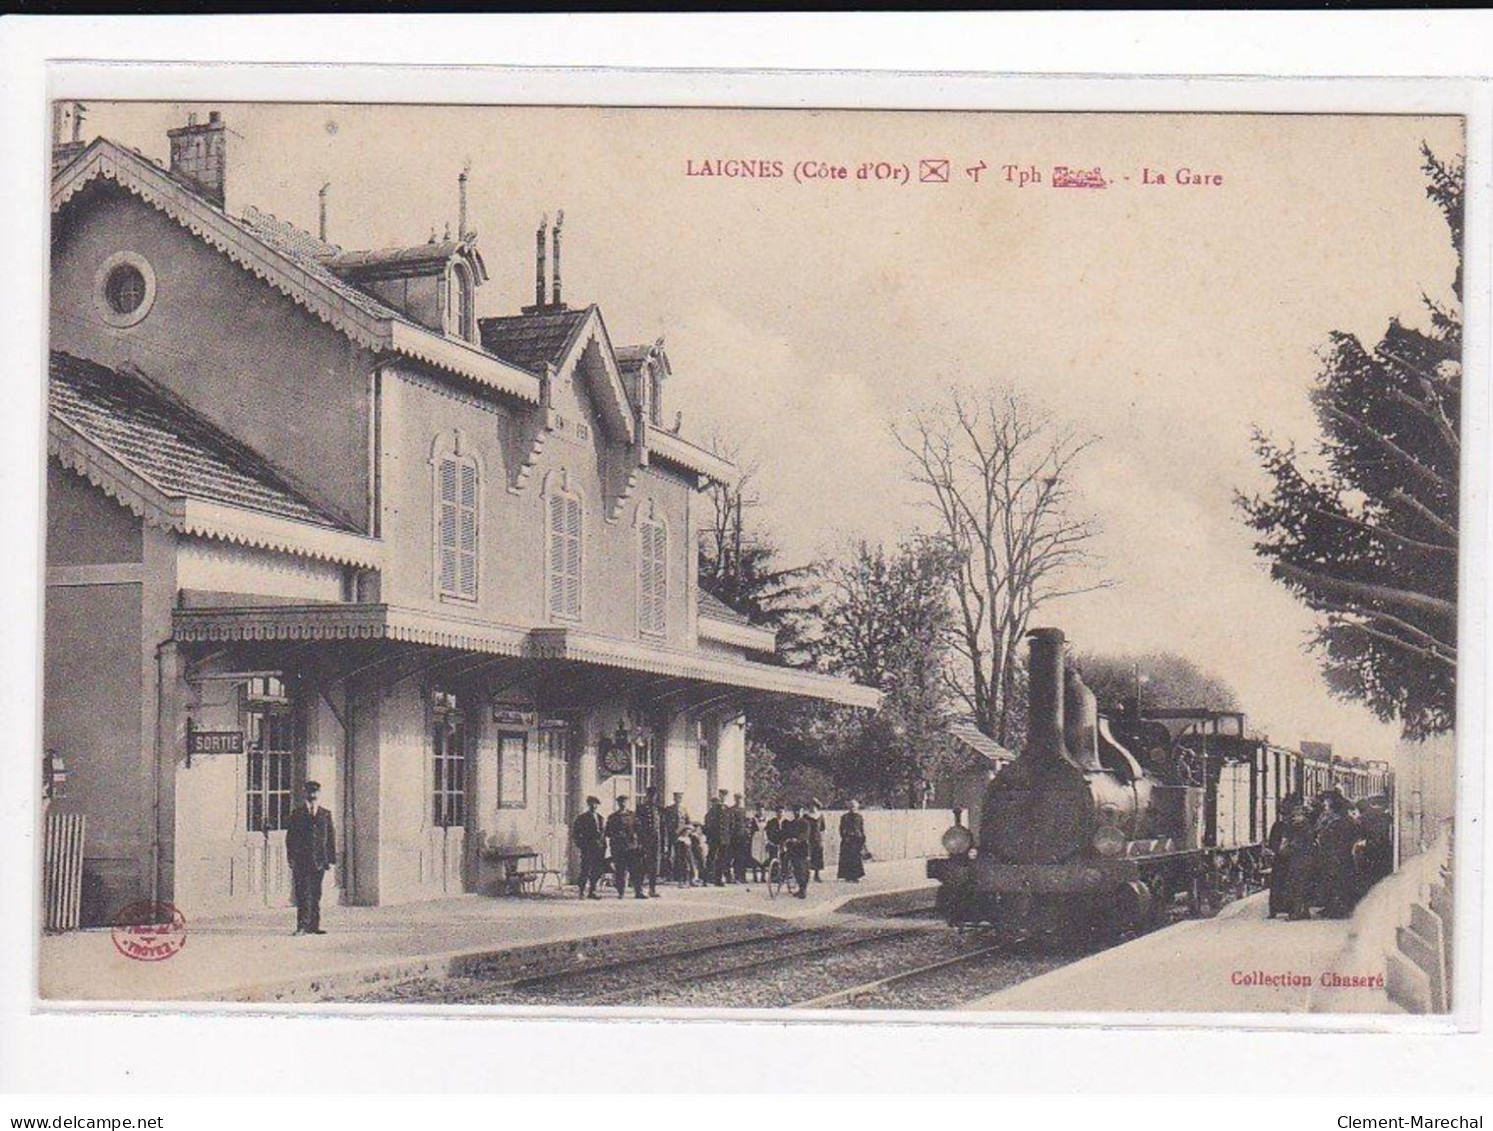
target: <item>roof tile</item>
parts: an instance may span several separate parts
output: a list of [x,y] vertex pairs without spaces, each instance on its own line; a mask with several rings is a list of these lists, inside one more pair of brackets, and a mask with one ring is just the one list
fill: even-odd
[[512,316],[492,317],[479,320],[482,345],[488,351],[504,361],[536,374],[541,374],[546,365],[560,366],[575,334],[590,312],[590,307],[583,309],[562,309],[539,311]]
[[289,486],[266,460],[144,379],[55,351],[50,359],[49,412],[168,495],[202,499],[332,529],[352,530]]

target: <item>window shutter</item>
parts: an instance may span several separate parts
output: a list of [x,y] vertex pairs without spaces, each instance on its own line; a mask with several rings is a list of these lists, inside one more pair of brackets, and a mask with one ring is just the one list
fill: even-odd
[[579,500],[572,498],[565,500],[567,546],[566,551],[566,611],[569,616],[579,618],[581,611],[581,571],[582,567],[581,550],[581,512]]
[[566,550],[565,527],[565,499],[557,494],[550,497],[549,514],[550,518],[549,555],[549,602],[551,615],[562,616],[566,615],[565,594],[565,570]]
[[442,593],[474,599],[477,595],[478,475],[474,464],[446,456],[440,462],[438,478],[438,585]]
[[654,528],[654,545],[655,617],[656,631],[662,634],[667,630],[667,531],[661,524]]

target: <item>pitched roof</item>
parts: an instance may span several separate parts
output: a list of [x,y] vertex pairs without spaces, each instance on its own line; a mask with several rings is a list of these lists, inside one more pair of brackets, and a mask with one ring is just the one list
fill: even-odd
[[351,530],[290,486],[267,461],[139,376],[110,369],[63,353],[53,352],[50,359],[49,412],[166,495],[201,499],[331,529]]
[[751,623],[749,618],[734,609],[701,587],[698,591],[698,614],[716,620],[746,625]]
[[531,403],[538,403],[539,389],[532,375],[468,343],[429,329],[337,276],[322,260],[342,251],[285,221],[251,207],[238,219],[204,198],[195,186],[148,158],[102,137],[90,143],[84,153],[53,173],[52,208],[56,213],[97,180],[113,181],[174,220],[209,245],[351,339],[376,352],[391,351],[462,376]]
[[327,267],[340,275],[376,274],[385,272],[402,274],[443,268],[462,247],[460,241],[442,240],[407,247],[346,251],[335,254],[325,260]]
[[991,763],[1000,766],[1012,761],[1015,755],[979,730],[972,722],[961,721],[949,724],[948,732],[961,746]]
[[546,365],[560,366],[567,356],[575,338],[594,307],[579,309],[558,309],[479,319],[479,328],[483,347],[502,360],[534,374],[542,373]]
[[250,205],[236,223],[253,236],[286,257],[344,299],[374,318],[409,322],[408,317],[346,281],[327,265],[329,258],[342,254],[340,249],[325,243],[291,223]]

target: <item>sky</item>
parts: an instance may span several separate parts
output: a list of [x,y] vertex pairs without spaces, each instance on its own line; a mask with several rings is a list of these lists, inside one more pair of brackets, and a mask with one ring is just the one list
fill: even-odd
[[[1375,342],[1391,316],[1422,323],[1422,294],[1446,300],[1455,261],[1440,214],[1424,194],[1420,142],[1445,156],[1463,151],[1461,119],[1384,116],[1122,114],[93,103],[84,127],[165,161],[167,129],[218,108],[230,126],[229,211],[251,204],[315,231],[318,188],[329,182],[329,238],[347,249],[409,244],[456,224],[457,175],[470,164],[470,219],[491,279],[478,292],[478,315],[509,313],[533,299],[533,234],[541,215],[564,210],[563,285],[570,304],[598,303],[615,344],[665,340],[673,371],[665,411],[683,410],[687,438],[724,437],[759,462],[757,518],[792,562],[833,552],[855,537],[890,543],[932,523],[889,426],[948,387],[1009,388],[1098,439],[1074,482],[1102,531],[1095,545],[1114,588],[1048,605],[1038,619],[1062,628],[1082,652],[1178,651],[1232,684],[1254,724],[1276,741],[1325,740],[1347,755],[1391,757],[1397,733],[1359,705],[1331,699],[1305,646],[1313,617],[1265,574],[1232,498],[1266,486],[1250,445],[1251,426],[1309,446],[1317,433],[1307,397],[1329,332],[1343,329]],[[1100,170],[1104,190],[1054,187],[1057,166]],[[782,170],[782,176],[698,175],[729,160]],[[948,161],[948,182],[923,181],[923,161]],[[905,182],[875,179],[874,162],[905,171]],[[1021,185],[1019,173],[1036,168],[1043,180]],[[1178,184],[1183,167],[1207,183]]]

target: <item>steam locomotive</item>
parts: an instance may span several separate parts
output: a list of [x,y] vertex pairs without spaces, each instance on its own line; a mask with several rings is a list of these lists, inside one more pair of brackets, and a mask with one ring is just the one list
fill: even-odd
[[1095,696],[1067,655],[1065,636],[1059,629],[1041,628],[1030,633],[1028,741],[1023,752],[992,779],[969,826],[957,822],[942,836],[946,857],[929,859],[926,874],[940,882],[938,905],[953,925],[985,924],[1019,938],[1117,932],[1158,924],[1179,901],[1198,915],[1262,882],[1266,873],[1265,839],[1285,796],[1339,789],[1351,800],[1389,795],[1394,785],[1389,767],[1288,750],[1248,735],[1241,713],[1197,710],[1128,711],[1101,717]]

